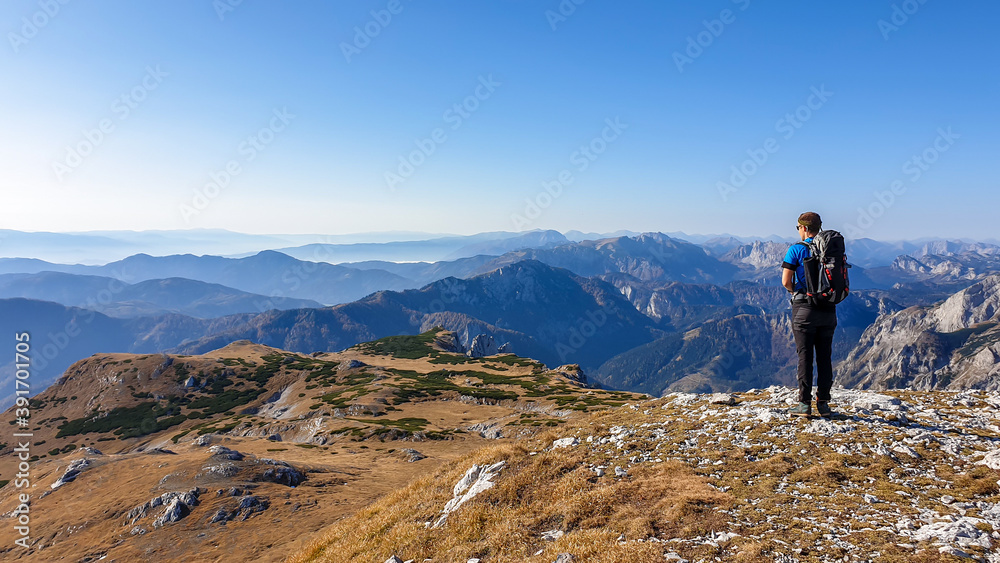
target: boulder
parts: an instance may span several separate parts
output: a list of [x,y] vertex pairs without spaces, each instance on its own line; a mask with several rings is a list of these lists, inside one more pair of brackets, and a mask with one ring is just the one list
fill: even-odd
[[553,449],[571,447],[579,445],[580,442],[578,438],[574,437],[568,437],[555,440],[552,446]]
[[186,516],[190,511],[187,505],[177,498],[173,498],[167,505],[164,511],[153,523],[153,528],[158,528],[170,523],[177,522]]
[[267,458],[263,458],[257,461],[259,463],[271,466],[263,471],[258,480],[266,481],[293,487],[297,486],[305,480],[305,475],[286,462]]
[[497,342],[492,335],[482,333],[475,336],[471,342],[465,355],[476,358],[510,352],[506,343],[502,345]]
[[441,514],[432,527],[436,528],[442,526],[446,521],[448,515],[458,509],[461,505],[470,500],[480,493],[493,487],[493,479],[505,465],[505,460],[487,466],[473,465],[456,484],[453,490],[453,498],[447,502]]
[[51,489],[56,489],[76,479],[79,474],[88,468],[91,464],[90,460],[86,458],[73,460],[59,479],[51,485]]
[[366,363],[355,359],[350,359],[340,364],[338,369],[340,370],[355,369],[369,366]]
[[726,405],[731,406],[736,404],[736,400],[734,396],[730,394],[726,393],[716,393],[709,396],[709,401],[711,404]]
[[209,451],[212,459],[219,460],[227,460],[238,461],[244,458],[243,454],[220,445],[209,447]]
[[408,462],[412,463],[427,458],[422,453],[414,449],[407,448],[402,450],[401,449],[401,453],[406,456]]
[[200,490],[196,488],[187,491],[177,491],[164,493],[130,510],[125,516],[125,526],[133,526],[139,520],[148,516],[152,509],[165,506],[164,511],[153,521],[153,527],[157,528],[181,520],[190,513],[191,508],[199,503]]

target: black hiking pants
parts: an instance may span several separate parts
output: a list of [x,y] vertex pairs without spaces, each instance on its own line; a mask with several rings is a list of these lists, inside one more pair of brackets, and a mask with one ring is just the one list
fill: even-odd
[[833,378],[832,369],[832,343],[837,321],[835,306],[825,307],[814,306],[807,303],[792,302],[792,326],[798,358],[797,378],[799,389],[799,401],[810,405],[812,393],[813,367],[815,361],[817,376],[817,401],[829,401]]

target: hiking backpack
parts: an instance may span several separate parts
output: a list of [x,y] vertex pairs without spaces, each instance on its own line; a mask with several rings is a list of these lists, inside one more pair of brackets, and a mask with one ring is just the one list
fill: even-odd
[[814,237],[811,242],[798,242],[810,249],[810,256],[802,261],[805,274],[806,293],[809,303],[815,305],[835,305],[843,301],[849,293],[849,283],[848,270],[851,266],[846,260],[844,237],[839,232],[832,230],[823,230]]

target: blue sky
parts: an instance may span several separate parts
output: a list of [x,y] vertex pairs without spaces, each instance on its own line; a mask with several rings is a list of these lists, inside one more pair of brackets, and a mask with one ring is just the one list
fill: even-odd
[[928,236],[994,238],[1000,198],[994,165],[1000,148],[995,23],[1000,5],[984,1],[949,3],[939,0],[766,3],[756,0],[695,2],[495,1],[266,2],[259,0],[94,1],[8,0],[0,10],[1,105],[7,128],[0,141],[0,186],[8,203],[0,209],[2,227],[35,231],[222,228],[249,233],[338,233],[399,230],[463,233],[541,228],[606,232],[618,229],[791,236],[795,215],[804,210],[819,211],[829,228],[885,240]]

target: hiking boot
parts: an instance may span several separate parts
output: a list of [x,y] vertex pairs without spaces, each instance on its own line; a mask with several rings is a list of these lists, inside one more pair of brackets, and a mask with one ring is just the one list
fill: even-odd
[[788,414],[796,416],[803,416],[807,417],[811,416],[811,406],[808,404],[800,402],[795,406],[788,409]]
[[831,410],[827,401],[817,401],[816,404],[818,415],[825,418],[832,418],[833,414],[832,410]]

